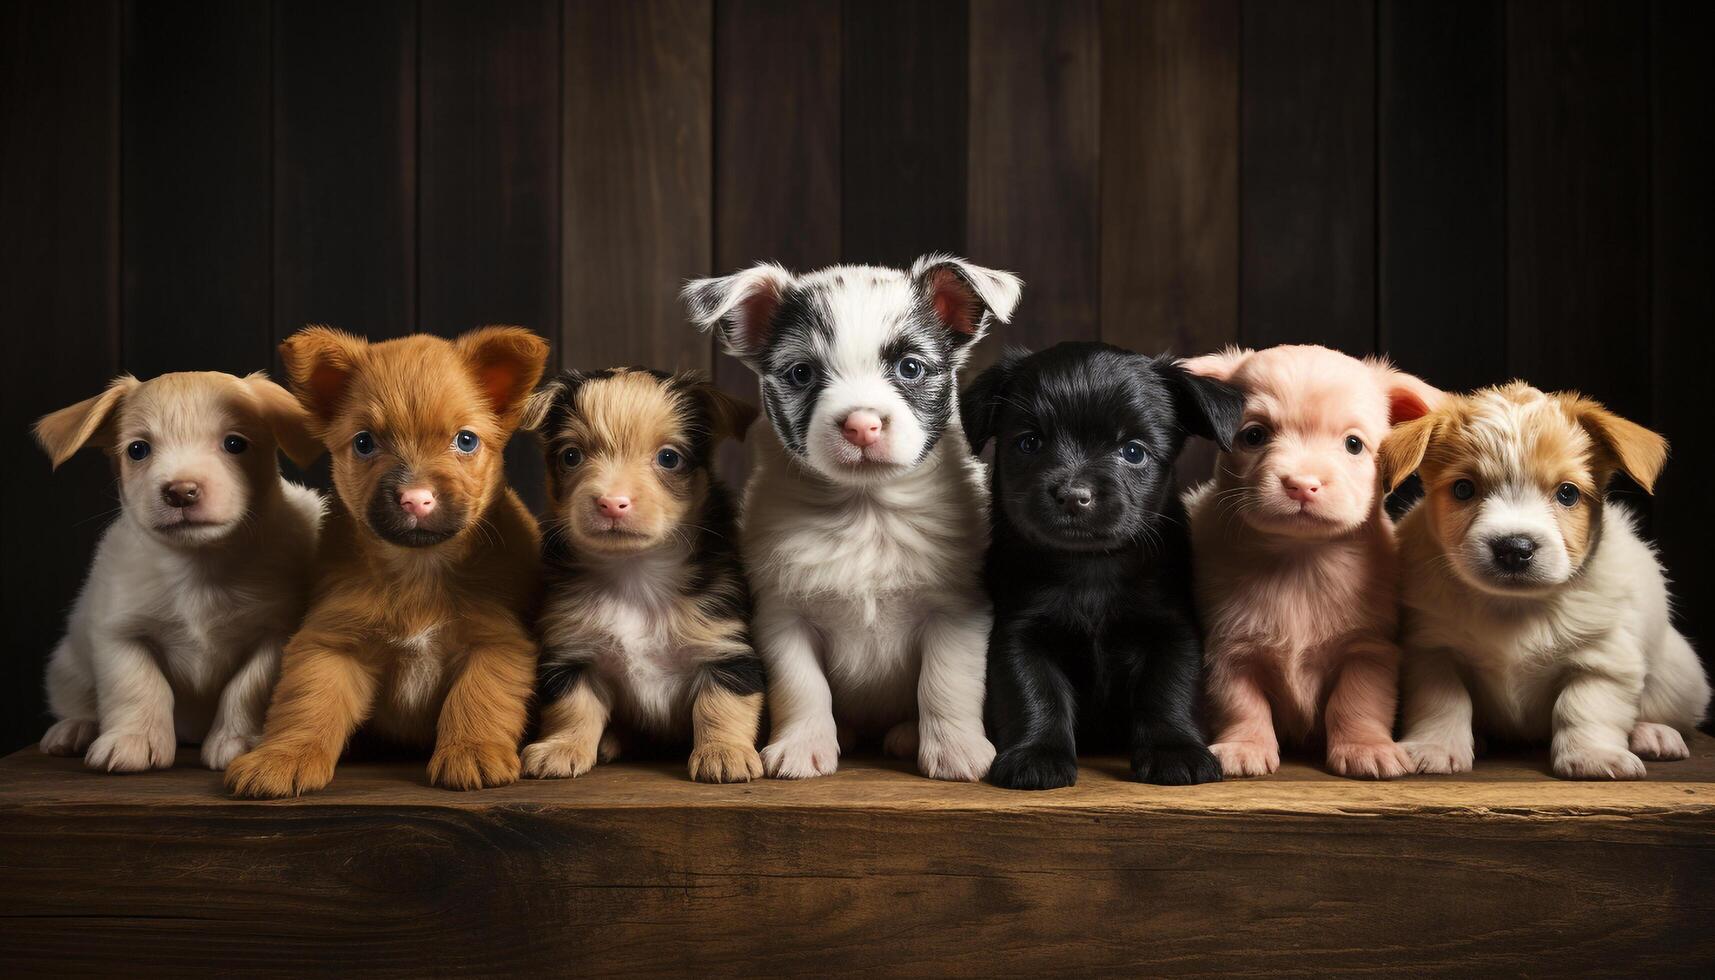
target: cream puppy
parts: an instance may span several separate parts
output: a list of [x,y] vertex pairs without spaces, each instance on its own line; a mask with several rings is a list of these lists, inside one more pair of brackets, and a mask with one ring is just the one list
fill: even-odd
[[1664,439],[1573,393],[1546,394],[1519,381],[1451,400],[1438,411],[1394,430],[1382,448],[1382,473],[1389,488],[1417,470],[1426,495],[1400,522],[1403,568],[1403,745],[1420,773],[1464,772],[1473,767],[1474,730],[1505,739],[1550,741],[1553,772],[1562,778],[1633,779],[1645,775],[1644,759],[1683,759],[1689,754],[1684,738],[1702,719],[1711,694],[1708,681],[1687,639],[1671,626],[1666,578],[1653,550],[1641,540],[1627,510],[1603,498],[1612,474],[1622,471],[1648,491],[1667,459]]
[[296,400],[260,373],[244,377],[201,371],[163,375],[145,383],[123,375],[99,395],[40,419],[34,433],[56,467],[91,441],[111,457],[119,477],[123,514],[103,535],[87,580],[71,612],[67,634],[52,654],[47,674],[48,702],[57,719],[40,741],[44,753],[84,756],[90,768],[119,772],[172,766],[178,742],[201,743],[202,763],[218,771],[257,741],[283,645],[303,613],[323,503],[318,494],[280,478],[275,448],[306,466],[321,450],[307,435]]
[[758,374],[763,405],[777,440],[757,440],[759,448],[743,507],[742,548],[755,598],[753,631],[767,673],[772,732],[761,758],[770,776],[794,778],[826,775],[836,770],[841,734],[882,736],[888,752],[916,759],[920,773],[937,779],[976,780],[985,776],[995,752],[982,723],[986,651],[993,613],[980,576],[988,539],[986,479],[959,426],[956,374],[992,320],[1008,321],[1022,287],[1015,277],[940,254],[920,258],[910,270],[841,265],[799,277],[768,263],[727,277],[693,282],[683,291],[692,320],[706,329],[717,325],[725,348]]

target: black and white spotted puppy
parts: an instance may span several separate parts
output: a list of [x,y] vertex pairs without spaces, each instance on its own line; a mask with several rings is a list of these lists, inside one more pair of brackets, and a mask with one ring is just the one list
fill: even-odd
[[687,285],[683,294],[693,322],[718,329],[726,350],[757,372],[765,413],[779,439],[756,441],[757,453],[743,508],[741,539],[755,600],[752,634],[768,672],[771,737],[761,756],[770,776],[796,778],[834,773],[843,737],[882,736],[889,753],[916,757],[920,772],[933,778],[974,781],[984,777],[995,754],[982,725],[986,646],[993,615],[980,575],[988,538],[986,479],[964,436],[957,413],[957,373],[994,318],[1006,323],[1022,291],[1018,278],[941,254],[920,258],[910,270],[841,265],[798,277],[773,263]]

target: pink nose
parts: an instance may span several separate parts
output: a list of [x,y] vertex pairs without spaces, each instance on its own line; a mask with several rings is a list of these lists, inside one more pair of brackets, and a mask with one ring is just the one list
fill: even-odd
[[1314,476],[1284,476],[1282,480],[1285,491],[1288,497],[1294,501],[1307,502],[1314,500],[1322,486],[1322,482]]
[[882,420],[876,413],[864,410],[850,413],[842,423],[842,434],[849,443],[861,448],[871,446],[881,440]]
[[604,517],[617,520],[627,516],[631,505],[631,500],[627,496],[610,495],[597,498],[597,506]]
[[400,492],[399,502],[402,509],[412,516],[418,518],[423,518],[432,512],[435,506],[435,498],[433,492],[425,488],[410,488]]

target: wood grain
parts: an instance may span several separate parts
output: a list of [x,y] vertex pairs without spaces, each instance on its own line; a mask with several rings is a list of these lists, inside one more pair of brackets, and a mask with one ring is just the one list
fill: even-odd
[[1277,778],[1178,789],[1129,783],[1120,759],[1087,759],[1078,787],[1041,794],[929,782],[892,764],[850,759],[834,778],[713,787],[690,783],[676,763],[604,765],[587,777],[460,795],[424,786],[419,764],[345,764],[329,791],[295,802],[251,803],[224,798],[217,775],[190,768],[130,777],[99,776],[31,751],[0,761],[0,948],[15,969],[201,971],[241,963],[247,971],[293,973],[334,966],[398,975],[578,968],[580,972],[739,974],[865,972],[977,975],[1044,971],[1191,973],[1314,968],[1322,972],[1696,975],[1715,962],[1715,940],[1704,926],[1715,909],[1715,741],[1698,738],[1692,761],[1652,766],[1650,779],[1636,784],[1566,784],[1541,775],[1543,759],[1483,760],[1474,775],[1379,784],[1339,780],[1290,761]]

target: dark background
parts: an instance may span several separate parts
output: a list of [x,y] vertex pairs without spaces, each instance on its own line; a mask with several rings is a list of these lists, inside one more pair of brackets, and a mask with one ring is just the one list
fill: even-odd
[[[595,367],[624,362],[711,369],[734,390],[754,393],[749,375],[685,325],[674,295],[679,281],[773,257],[799,269],[842,260],[898,263],[938,248],[1021,273],[1027,284],[1017,318],[978,350],[984,364],[1004,345],[1097,337],[1146,351],[1317,341],[1355,353],[1381,351],[1440,386],[1458,389],[1521,375],[1547,388],[1577,387],[1670,436],[1675,455],[1648,514],[1675,579],[1685,625],[1709,643],[1711,435],[1702,410],[1715,312],[1711,297],[1710,5],[1697,3],[1180,0],[918,2],[722,0],[627,2],[6,1],[0,24],[0,426],[13,437],[4,481],[2,748],[33,742],[44,726],[39,675],[115,498],[105,461],[87,452],[54,476],[26,433],[35,417],[95,393],[115,373],[269,367],[277,340],[306,322],[329,322],[379,339],[417,329],[448,335],[490,321],[525,324],[554,340],[556,364]],[[519,489],[539,497],[527,450],[519,452]]]

